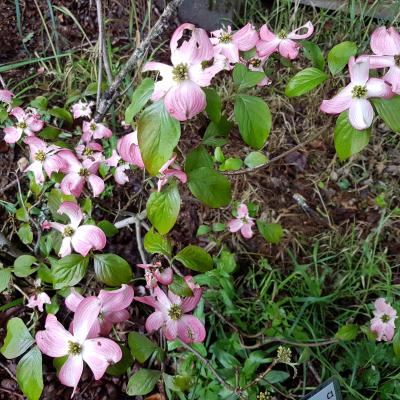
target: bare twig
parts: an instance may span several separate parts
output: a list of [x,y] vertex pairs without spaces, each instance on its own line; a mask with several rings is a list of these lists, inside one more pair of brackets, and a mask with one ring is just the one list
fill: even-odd
[[270,165],[296,151],[301,148],[305,145],[313,141],[321,135],[321,132],[319,132],[314,135],[313,135],[304,142],[300,143],[292,148],[284,152],[273,158],[266,163],[256,167],[236,170],[232,171],[227,171],[221,172],[222,174],[231,176],[234,175],[239,175],[243,174],[252,173],[264,168],[268,167]]
[[152,41],[159,37],[168,26],[170,21],[181,4],[184,0],[172,0],[165,8],[161,16],[145,38],[132,54],[126,63],[117,75],[109,87],[101,98],[100,103],[96,110],[95,121],[100,122],[103,118],[113,103],[119,95],[118,90],[125,76],[133,71],[136,66],[143,58],[145,54],[150,47]]
[[260,374],[251,382],[242,388],[240,389],[244,391],[255,385],[265,377],[268,373],[272,371],[272,370],[278,362],[277,358],[276,360],[275,358],[265,371]]
[[137,245],[141,259],[143,264],[147,264],[146,256],[143,247],[141,233],[141,223],[139,219],[136,219],[135,224],[136,237]]
[[120,221],[114,223],[114,225],[117,229],[121,229],[128,226],[135,224],[138,220],[140,222],[146,218],[146,210],[144,210],[140,213],[135,215],[133,215]]
[[103,56],[104,44],[103,46],[104,38],[104,31],[102,11],[102,0],[96,0],[97,15],[98,25],[98,44],[97,42],[98,50],[98,81],[97,88],[96,107],[98,108],[100,103],[102,83],[103,63]]

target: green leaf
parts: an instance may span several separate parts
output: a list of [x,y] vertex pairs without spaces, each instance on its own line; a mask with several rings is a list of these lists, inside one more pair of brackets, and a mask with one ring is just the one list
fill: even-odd
[[232,123],[223,115],[218,123],[211,121],[206,130],[202,141],[204,145],[215,146],[221,146],[227,143],[227,138],[232,127]]
[[234,158],[230,157],[231,158],[226,159],[222,165],[220,166],[220,170],[223,171],[229,171],[238,170],[242,167],[243,163],[243,161],[242,160],[238,158]]
[[216,263],[217,269],[229,274],[235,271],[237,264],[235,259],[235,255],[227,250],[222,250],[222,251],[218,259],[216,259]]
[[127,283],[132,279],[133,275],[131,267],[127,261],[121,257],[115,254],[96,254],[93,256],[94,260],[94,269],[97,279],[102,282],[109,286],[119,286]]
[[400,133],[400,96],[395,96],[390,99],[376,98],[371,100],[377,112],[382,119],[385,123],[393,132]]
[[291,97],[295,97],[300,96],[310,91],[328,79],[328,75],[324,72],[317,68],[311,67],[300,71],[294,76],[290,79],[286,87],[285,92],[286,96]]
[[268,243],[276,244],[279,243],[283,235],[283,229],[281,225],[277,223],[268,223],[264,221],[260,220],[257,220],[257,226],[260,232],[264,238]]
[[234,82],[238,87],[239,92],[244,89],[253,87],[258,84],[261,80],[265,78],[265,74],[263,72],[253,71],[248,70],[246,66],[240,63],[236,63],[233,72],[233,78]]
[[215,89],[209,88],[203,88],[204,93],[205,91],[207,105],[205,110],[210,120],[216,123],[220,122],[221,116],[221,108],[222,106],[220,97]]
[[107,237],[112,237],[116,235],[119,231],[116,227],[114,227],[116,226],[107,220],[103,220],[98,223],[97,224],[98,227],[104,232]]
[[357,53],[357,45],[353,42],[347,41],[336,45],[329,51],[328,56],[328,65],[329,69],[333,75],[335,75],[340,72],[341,72],[348,62],[351,56],[355,56]]
[[214,158],[216,162],[223,163],[225,161],[225,157],[222,150],[220,146],[217,146],[214,150]]
[[109,374],[113,376],[119,376],[127,372],[127,370],[131,367],[133,363],[133,359],[132,355],[130,351],[126,346],[120,345],[121,350],[122,352],[122,356],[121,360],[116,363],[109,366],[106,371]]
[[265,145],[270,133],[272,121],[270,111],[267,104],[261,99],[255,96],[241,95],[237,95],[234,106],[234,114],[235,122],[238,124],[240,133],[246,144],[256,149],[260,149]]
[[25,223],[21,225],[17,233],[19,237],[23,244],[28,244],[32,243],[33,239],[33,233],[29,223]]
[[129,124],[133,121],[133,119],[136,115],[145,105],[148,101],[152,95],[154,90],[154,81],[150,78],[145,78],[136,89],[133,93],[131,103],[128,107],[125,112],[125,122]]
[[0,352],[8,359],[12,359],[17,357],[24,353],[35,341],[29,332],[23,321],[19,318],[11,318],[7,324],[7,334],[2,347],[1,346]]
[[[89,84],[83,93],[84,96],[93,96],[97,94],[98,87],[98,83],[97,82],[93,82]],[[101,92],[103,92],[105,91],[107,86],[105,82],[102,82],[101,88]]]
[[193,296],[193,292],[188,285],[185,280],[185,279],[178,275],[174,275],[173,282],[168,287],[171,291],[179,296],[184,297]]
[[269,161],[268,160],[267,156],[260,152],[250,152],[246,157],[244,161],[245,165],[250,168],[254,168],[267,163]]
[[185,164],[185,172],[188,173],[193,170],[203,167],[213,168],[213,162],[211,156],[208,152],[204,145],[199,145],[188,153],[186,157]]
[[147,217],[154,227],[162,234],[168,233],[173,227],[179,214],[181,200],[176,182],[172,182],[160,192],[153,192],[150,196],[147,202]]
[[145,395],[151,392],[154,388],[160,378],[161,374],[160,371],[145,369],[141,369],[135,373],[129,380],[127,387],[127,394],[130,396],[134,396]]
[[57,139],[61,132],[61,130],[54,127],[46,127],[41,131],[39,132],[38,136],[43,139],[48,140],[53,140]]
[[11,278],[11,270],[7,268],[7,269],[0,268],[0,293],[4,291],[4,290],[8,288],[8,285]]
[[361,151],[368,145],[370,138],[370,129],[360,131],[352,127],[348,119],[348,112],[343,112],[338,117],[334,131],[334,140],[335,148],[340,160],[342,161],[347,159],[353,155]]
[[359,329],[358,325],[352,324],[342,326],[335,335],[335,338],[341,340],[345,341],[349,341],[354,340],[357,336]]
[[45,111],[47,109],[48,101],[46,97],[42,96],[37,96],[36,98],[31,101],[31,107],[35,108],[41,111]]
[[20,207],[22,208],[17,209],[15,215],[17,220],[24,222],[28,222],[29,221],[29,217],[28,213],[24,207]]
[[42,359],[42,355],[40,351],[36,345],[26,354],[22,357],[18,364],[16,368],[16,377],[20,388],[28,400],[39,400],[40,397],[43,390]]
[[128,336],[128,344],[132,354],[136,360],[143,364],[154,352],[158,347],[158,346],[151,341],[148,337],[143,334],[136,332],[130,332]]
[[88,257],[84,257],[78,254],[72,254],[57,260],[51,259],[52,270],[52,274],[54,279],[54,289],[60,289],[69,286],[73,286],[80,282],[85,275],[87,268],[89,259]]
[[211,270],[213,267],[213,261],[210,255],[206,251],[199,247],[194,245],[189,245],[180,251],[174,258],[180,262],[186,267],[192,270],[199,272],[205,272]]
[[151,230],[147,232],[144,238],[144,247],[147,252],[151,254],[157,253],[166,255],[167,257],[171,257],[172,253],[172,247],[167,238],[164,237],[160,234],[151,229]]
[[314,67],[315,67],[323,71],[324,69],[325,64],[325,60],[322,52],[319,46],[312,42],[304,40],[305,41],[301,41],[301,43],[303,47],[305,57],[312,61]]
[[400,330],[397,329],[395,334],[393,338],[393,350],[394,354],[398,357],[400,357]]
[[69,111],[64,108],[56,107],[47,112],[52,116],[53,116],[58,119],[67,122],[68,124],[72,124],[73,123],[73,119],[72,115]]
[[30,275],[35,272],[38,268],[31,268],[32,264],[36,262],[37,260],[36,258],[30,255],[22,255],[17,258],[14,262],[14,274],[18,277],[26,277]]
[[231,199],[231,183],[227,178],[210,168],[204,167],[191,171],[188,175],[188,186],[193,195],[203,203],[209,207],[216,208],[227,206]]
[[164,106],[164,102],[162,100],[152,104],[144,110],[138,122],[138,141],[143,161],[146,168],[152,175],[157,175],[162,165],[172,157],[173,151],[179,140],[181,132],[180,123],[169,115]]

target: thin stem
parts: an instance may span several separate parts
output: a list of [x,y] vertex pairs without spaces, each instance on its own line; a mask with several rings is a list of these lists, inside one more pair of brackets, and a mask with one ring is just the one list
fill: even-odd
[[98,81],[97,88],[96,107],[99,107],[101,95],[102,82],[103,62],[103,48],[104,50],[103,41],[103,28],[102,5],[102,0],[96,0],[97,15],[98,25],[98,44],[97,42],[98,50]]
[[242,388],[240,389],[244,391],[255,385],[267,375],[275,366],[278,362],[278,361],[279,360],[275,359],[273,361],[265,371],[257,376],[254,380]]
[[137,245],[141,259],[143,264],[147,264],[146,256],[143,247],[141,233],[141,223],[139,219],[136,219],[135,224],[136,237]]

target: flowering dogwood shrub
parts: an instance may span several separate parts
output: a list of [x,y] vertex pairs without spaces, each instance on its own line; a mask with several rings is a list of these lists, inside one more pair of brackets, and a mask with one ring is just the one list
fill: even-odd
[[[126,110],[122,127],[114,129],[92,117],[93,101],[83,98],[69,108],[48,107],[46,98],[40,97],[23,109],[20,99],[7,90],[0,90],[4,138],[7,143],[29,150],[29,164],[24,170],[30,180],[29,190],[20,196],[15,216],[21,223],[18,232],[19,239],[33,251],[17,259],[12,270],[16,276],[35,276],[35,289],[25,305],[32,310],[33,325],[29,331],[20,318],[9,320],[6,339],[1,351],[6,358],[15,358],[25,353],[17,369],[17,378],[22,390],[30,400],[38,399],[43,389],[42,370],[42,354],[54,358],[60,382],[77,392],[85,362],[98,380],[112,367],[119,366],[124,374],[132,364],[132,359],[123,356],[126,347],[117,334],[120,325],[131,319],[130,308],[134,307],[146,316],[145,328],[150,337],[155,333],[183,345],[205,342],[207,331],[201,316],[193,314],[202,300],[203,289],[187,270],[198,272],[203,277],[213,269],[213,259],[203,248],[193,245],[175,249],[167,236],[176,223],[181,205],[181,191],[188,189],[194,197],[206,206],[214,208],[226,207],[232,203],[233,218],[221,227],[234,234],[238,232],[249,241],[257,231],[270,243],[279,243],[284,233],[280,225],[259,217],[259,210],[242,198],[232,199],[231,184],[226,172],[243,169],[243,163],[251,170],[267,163],[268,159],[260,150],[266,146],[272,126],[272,119],[267,103],[257,95],[259,89],[276,83],[264,73],[265,64],[275,61],[274,53],[293,61],[304,48],[314,65],[299,72],[287,83],[286,94],[290,97],[303,95],[328,80],[324,57],[317,45],[304,40],[313,34],[314,26],[310,22],[288,34],[285,30],[275,34],[264,24],[258,31],[250,22],[236,31],[229,27],[209,33],[188,23],[179,26],[173,34],[170,43],[170,65],[151,60],[144,65],[142,72],[159,72],[155,82],[147,76],[136,89]],[[368,143],[375,113],[395,132],[400,132],[399,105],[399,73],[400,35],[392,28],[378,28],[371,37],[372,55],[357,55],[357,44],[348,42],[338,44],[328,53],[328,66],[333,79],[347,77],[341,72],[348,63],[349,84],[331,98],[322,102],[321,111],[330,114],[339,114],[334,132],[335,147],[340,159],[344,160],[362,150]],[[144,274],[144,284],[133,289],[133,271],[128,262],[118,255],[101,252],[107,247],[107,239],[124,227],[110,221],[97,221],[93,210],[98,198],[106,197],[106,192],[127,183],[133,174],[147,179],[153,187],[144,212],[139,212],[132,220],[139,231],[145,217],[151,224],[144,238],[144,247],[153,260],[136,265]],[[383,299],[378,299],[370,329],[381,340],[389,341],[393,339],[396,313]],[[186,154],[180,152],[179,143],[182,129],[201,113],[210,120],[200,144]],[[161,375],[160,371],[143,369],[132,376],[127,390],[129,395],[144,395],[152,391]],[[132,329],[132,352],[142,365],[155,351],[165,355],[162,349],[145,335]],[[235,123],[248,152],[245,160],[224,156],[221,147],[229,141],[229,132]],[[104,287],[97,295],[78,286],[90,269]],[[69,327],[56,316],[60,309],[74,313]],[[224,79],[229,82],[227,95],[222,95],[218,85]],[[147,387],[138,390],[136,384],[142,378]],[[247,393],[248,387],[244,385],[236,393]],[[369,75],[371,69],[378,70],[379,77]],[[137,349],[137,344],[151,350]],[[13,279],[9,269],[7,280]]]

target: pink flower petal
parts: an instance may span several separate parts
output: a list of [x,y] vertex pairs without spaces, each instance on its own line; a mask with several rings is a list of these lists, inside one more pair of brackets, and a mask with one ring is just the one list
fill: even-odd
[[371,126],[374,116],[374,112],[372,106],[368,100],[364,99],[352,99],[349,110],[349,120],[351,124],[354,128],[358,130],[362,130],[367,128]]
[[119,162],[121,159],[121,158],[118,153],[117,150],[114,149],[112,152],[112,156],[106,159],[106,164],[111,167],[117,167]]
[[104,312],[103,311],[104,319],[112,324],[115,324],[123,322],[129,319],[131,315],[127,309],[124,309],[116,311]]
[[102,305],[102,312],[109,312],[118,311],[126,308],[132,303],[134,295],[134,289],[129,285],[123,284],[120,289],[109,291],[101,290],[98,297]]
[[5,103],[10,104],[14,95],[11,91],[7,90],[0,90],[0,101]]
[[167,312],[171,305],[171,301],[170,300],[163,290],[161,290],[157,285],[154,289],[154,294],[156,297],[161,311]]
[[389,71],[385,74],[384,79],[385,81],[392,85],[392,91],[397,94],[400,94],[400,69],[398,66],[394,66],[389,69]]
[[249,239],[253,236],[252,227],[254,224],[253,220],[248,223],[244,224],[241,228],[241,233],[244,238]]
[[67,165],[65,161],[60,157],[56,154],[52,154],[54,155],[49,156],[48,155],[43,163],[43,167],[46,172],[47,176],[50,178],[53,172],[61,172],[61,171],[66,169]]
[[257,32],[254,27],[251,23],[247,23],[246,25],[232,35],[232,40],[236,45],[240,51],[247,51],[254,48],[259,38]]
[[149,316],[146,321],[145,325],[147,332],[151,333],[158,330],[163,326],[164,322],[164,317],[162,312],[158,311],[156,311],[149,315]]
[[112,135],[112,131],[107,127],[104,124],[98,123],[96,124],[96,128],[93,132],[93,138],[96,139],[110,138]]
[[64,177],[60,184],[61,190],[64,194],[70,195],[74,195],[75,197],[79,197],[82,193],[85,182],[84,178],[79,175],[80,174],[73,172],[71,172],[64,176]]
[[45,177],[43,171],[43,166],[42,162],[38,161],[35,161],[27,167],[24,172],[28,172],[29,171],[33,172],[35,179],[35,181],[39,184],[43,184],[45,180]]
[[378,55],[393,55],[400,54],[400,34],[392,27],[388,29],[384,27],[379,27],[372,33],[371,38],[371,48],[374,53]]
[[96,175],[92,174],[87,178],[89,184],[92,190],[94,198],[95,197],[99,196],[104,190],[105,186],[103,179]]
[[268,56],[275,52],[278,48],[281,41],[281,40],[276,37],[273,39],[268,41],[264,40],[259,40],[256,45],[258,55],[261,57]]
[[230,221],[229,220],[228,224],[227,224],[230,231],[231,232],[233,233],[239,231],[243,225],[243,223],[241,219],[234,219]]
[[297,58],[299,51],[300,45],[292,40],[290,39],[282,39],[278,47],[279,51],[279,53],[284,57],[292,60],[296,58]]
[[194,288],[196,289],[192,289],[193,293],[193,296],[189,296],[184,298],[181,304],[182,310],[186,313],[190,312],[196,308],[201,298],[203,291],[203,289],[199,288]]
[[185,315],[177,322],[177,334],[180,339],[185,343],[196,343],[203,342],[206,336],[206,332],[204,327],[202,323],[195,317],[191,315]]
[[369,60],[360,61],[356,61],[355,62],[354,57],[351,57],[349,61],[349,70],[351,77],[351,82],[356,85],[360,85],[364,86],[367,82],[369,78]]
[[138,301],[142,303],[150,306],[154,308],[158,311],[162,310],[157,300],[154,296],[142,296],[140,297],[134,297],[134,300]]
[[72,396],[73,396],[80,379],[82,375],[83,369],[83,360],[81,354],[76,356],[69,356],[67,360],[63,365],[60,370],[58,377],[61,383],[66,386],[73,387],[74,389]]
[[62,150],[57,154],[66,162],[67,166],[67,168],[65,171],[61,171],[66,173],[73,172],[78,173],[81,169],[82,168],[82,164],[70,150]]
[[267,25],[265,23],[260,29],[260,36],[261,40],[268,42],[270,42],[277,38],[277,36],[274,32],[270,31]]
[[394,95],[393,94],[393,93],[390,86],[386,83],[385,83],[383,79],[374,78],[370,78],[367,83],[366,86],[368,93],[368,97],[378,97],[389,98]]
[[72,245],[75,250],[80,254],[84,256],[88,254],[90,250],[101,250],[105,247],[106,243],[106,237],[103,231],[99,228],[93,225],[83,225],[78,227],[72,237]]
[[15,143],[21,138],[22,134],[22,130],[14,127],[6,127],[8,128],[4,128],[3,131],[5,135],[4,137],[4,141],[7,143]]
[[174,340],[177,338],[178,332],[178,321],[173,320],[169,318],[165,321],[165,325],[163,327],[163,332],[167,340]]
[[32,308],[37,307],[40,312],[43,312],[43,305],[46,304],[51,304],[51,300],[49,296],[44,292],[42,292],[38,294],[30,297],[28,304],[27,302],[27,307]]
[[174,87],[169,90],[165,97],[165,105],[169,113],[178,120],[183,121],[190,119],[205,109],[206,105],[206,100],[205,95],[201,88],[193,82],[187,80]]
[[164,176],[167,178],[172,176],[178,178],[184,185],[187,181],[187,177],[186,173],[178,169],[169,169],[164,172]]
[[72,288],[70,293],[65,299],[65,303],[67,307],[70,311],[75,312],[80,303],[84,300],[84,297],[73,288]]
[[83,348],[82,356],[84,360],[89,366],[93,373],[96,380],[101,379],[109,365],[116,363],[122,359],[122,353],[120,347],[113,341],[109,339],[105,338],[93,338],[85,341]]
[[235,44],[231,42],[232,43],[220,43],[215,46],[214,47],[214,51],[218,54],[225,56],[230,63],[236,63],[240,61],[239,53],[239,49],[238,48]]
[[63,214],[67,215],[70,220],[71,224],[70,224],[74,229],[78,228],[78,227],[81,222],[83,218],[83,214],[81,209],[80,208],[76,203],[69,201],[64,201],[60,206],[57,212],[60,214]]
[[71,254],[72,251],[71,246],[71,237],[64,237],[62,241],[60,249],[58,254],[59,256],[60,257],[64,257]]
[[162,270],[164,271],[160,272],[159,268],[158,270],[157,268],[154,274],[158,282],[159,282],[163,285],[169,285],[172,283],[173,279],[173,271],[171,267],[169,267]]
[[27,116],[27,115],[24,110],[20,107],[16,107],[12,109],[10,113],[12,116],[16,117],[18,121],[24,121]]
[[73,341],[73,337],[58,321],[56,317],[52,314],[48,314],[46,319],[45,326],[45,330],[37,332],[35,338],[38,346],[41,352],[51,357],[60,357],[68,354],[68,350],[69,346],[68,342]]
[[129,182],[129,178],[125,171],[130,169],[129,165],[127,164],[123,164],[125,165],[121,165],[115,169],[114,178],[117,184],[123,185],[128,182]]
[[[288,39],[305,39],[309,37],[313,34],[314,30],[314,28],[313,24],[309,21],[304,25],[294,30],[287,35]],[[308,30],[303,34],[298,34],[299,31],[304,29]]]
[[331,114],[337,114],[347,110],[350,106],[352,100],[352,96],[351,92],[353,88],[353,85],[348,85],[343,89],[335,96],[329,100],[323,100],[323,101],[320,107],[320,110],[326,113]]
[[390,67],[395,65],[395,61],[393,56],[388,56],[368,55],[362,55],[357,58],[357,61],[369,62],[369,67],[370,69],[383,68]]
[[75,312],[73,320],[73,332],[74,336],[81,344],[85,341],[92,326],[97,319],[101,309],[101,304],[99,300],[94,296],[90,296],[82,300],[78,306]]
[[247,205],[242,203],[242,204],[239,205],[237,209],[237,214],[238,218],[248,218],[249,216]]
[[25,143],[29,146],[32,157],[33,158],[35,154],[39,151],[41,151],[46,152],[47,148],[47,147],[46,143],[42,140],[36,137],[26,137],[24,140]]

